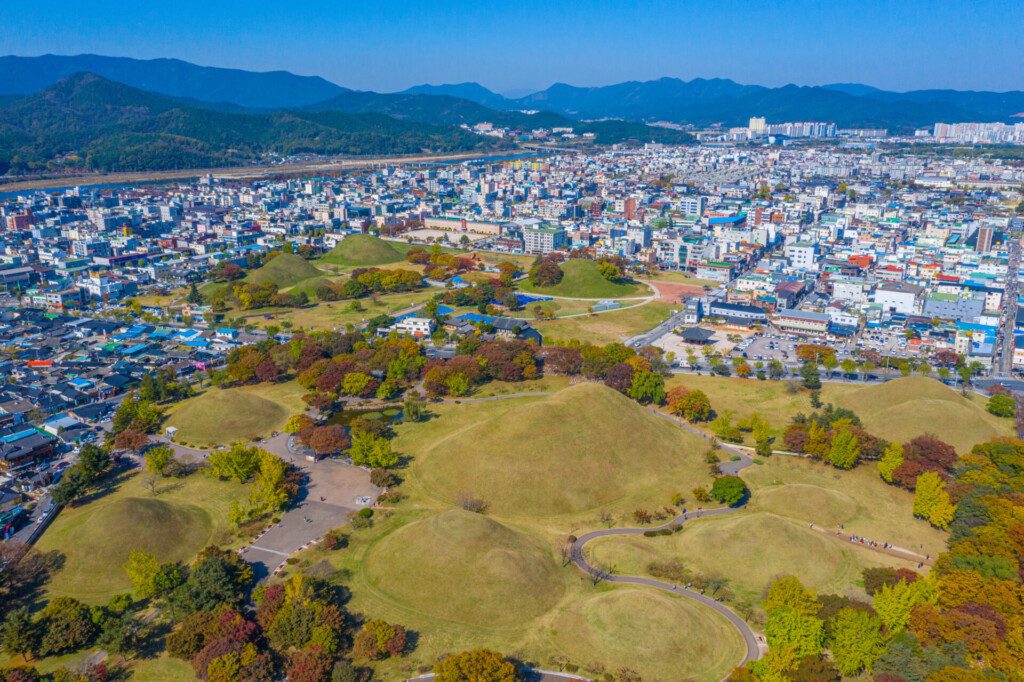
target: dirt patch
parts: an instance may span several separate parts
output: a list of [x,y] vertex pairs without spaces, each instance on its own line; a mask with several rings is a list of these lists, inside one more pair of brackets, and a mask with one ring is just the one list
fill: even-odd
[[643,282],[650,286],[657,292],[658,296],[656,300],[674,304],[686,299],[703,296],[704,292],[703,287],[688,284],[648,281]]

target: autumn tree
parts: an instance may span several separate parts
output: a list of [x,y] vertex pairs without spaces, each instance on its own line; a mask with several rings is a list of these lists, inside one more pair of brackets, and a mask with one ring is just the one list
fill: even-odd
[[953,518],[955,511],[955,507],[946,489],[946,485],[942,478],[935,472],[929,471],[923,473],[917,478],[913,506],[914,515],[927,520],[937,528],[946,529]]
[[882,622],[869,612],[859,609],[843,608],[829,624],[829,649],[838,669],[843,675],[852,676],[864,670],[870,672],[873,664],[886,648],[882,632]]
[[470,680],[475,680],[493,682],[522,682],[522,678],[513,663],[498,653],[490,650],[482,649],[475,649],[444,658],[434,665],[435,681],[440,682],[466,682]]

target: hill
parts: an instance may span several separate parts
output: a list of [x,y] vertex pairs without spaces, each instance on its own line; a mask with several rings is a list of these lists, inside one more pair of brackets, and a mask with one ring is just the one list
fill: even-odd
[[851,409],[862,419],[867,430],[889,440],[906,441],[924,433],[930,433],[954,446],[960,452],[966,452],[974,445],[994,437],[1013,435],[1013,420],[993,416],[985,410],[983,397],[972,395],[966,398],[937,380],[916,376],[895,379],[878,385],[867,386],[843,393],[835,399],[836,404]]
[[386,536],[371,551],[367,559],[366,572],[370,584],[391,599],[436,618],[488,627],[515,626],[532,619],[551,609],[560,599],[564,586],[550,552],[539,542],[480,514],[452,509],[407,525]]
[[709,480],[701,455],[707,447],[699,438],[658,417],[612,389],[599,384],[582,383],[540,399],[511,399],[454,408],[425,424],[399,428],[398,451],[415,453],[414,472],[431,496],[450,502],[467,493],[481,498],[495,514],[536,517],[545,517],[641,503],[662,504],[672,492],[690,489]]
[[168,413],[167,425],[178,429],[175,441],[186,445],[204,448],[219,445],[227,445],[236,441],[250,441],[267,435],[282,428],[289,417],[305,410],[305,404],[300,400],[304,390],[294,382],[273,384],[261,384],[228,389],[212,389],[172,406]]
[[292,253],[280,253],[262,266],[248,273],[245,280],[256,284],[274,283],[281,289],[287,288],[309,279],[321,276],[325,274],[299,255]]
[[393,244],[373,235],[363,234],[357,234],[345,238],[330,251],[323,256],[321,260],[326,263],[342,266],[352,266],[356,267],[384,265],[404,260],[403,252]]
[[445,84],[437,85],[425,84],[412,87],[402,91],[401,94],[445,95],[477,103],[492,109],[515,109],[514,103],[507,98],[475,82],[465,82],[457,84]]
[[58,164],[95,170],[149,170],[193,168],[254,162],[269,153],[281,154],[310,153],[362,155],[485,150],[500,146],[496,141],[458,129],[397,120],[382,114],[296,111],[246,114],[191,107],[166,97],[116,83],[96,75],[83,73],[71,76],[38,93],[10,102],[0,109],[0,174],[16,156],[22,161],[12,169],[16,172]]
[[320,77],[296,75],[285,71],[259,72],[201,66],[177,59],[154,59],[146,60],[86,54],[72,56],[48,55],[34,57],[0,56],[0,94],[26,95],[42,90],[63,79],[80,72],[90,72],[123,84],[172,97],[190,98],[209,103],[225,103],[254,108],[295,108],[327,99],[347,90]]
[[563,297],[596,299],[641,296],[647,291],[643,285],[629,282],[612,282],[601,275],[596,262],[588,259],[571,259],[560,264],[564,276],[557,285],[550,287],[540,287],[532,285],[527,281],[520,286],[525,291]]

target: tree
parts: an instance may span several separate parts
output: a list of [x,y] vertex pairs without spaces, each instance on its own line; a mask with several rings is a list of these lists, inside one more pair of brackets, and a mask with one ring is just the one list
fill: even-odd
[[946,530],[953,518],[955,511],[955,506],[946,490],[946,484],[936,472],[928,471],[918,476],[916,483],[913,510],[914,515],[927,520],[934,526]]
[[123,567],[132,585],[134,594],[141,599],[146,599],[156,595],[156,578],[160,571],[160,564],[155,555],[140,549],[131,549],[128,560]]
[[998,393],[991,396],[987,403],[986,408],[989,413],[999,417],[1013,417],[1016,412],[1016,401],[1010,396],[1002,393]]
[[140,452],[145,449],[149,442],[149,436],[144,432],[129,428],[116,434],[114,438],[114,447],[118,450]]
[[748,490],[743,480],[735,476],[723,476],[715,479],[710,492],[711,496],[719,502],[731,506],[737,505],[744,500],[748,492]]
[[370,660],[377,660],[393,656],[401,655],[406,646],[406,630],[400,625],[390,624],[380,618],[366,622],[354,639],[353,650],[356,656]]
[[711,416],[712,410],[709,398],[702,390],[692,390],[682,400],[679,406],[679,414],[684,417],[687,421],[694,422],[703,422],[708,420]]
[[444,658],[434,666],[435,682],[471,682],[475,681],[500,682],[521,682],[522,678],[519,674],[514,664],[506,659],[499,653],[484,649],[475,649]]
[[937,598],[937,593],[934,584],[931,580],[924,579],[911,582],[901,581],[893,585],[883,585],[873,596],[872,605],[882,623],[890,634],[901,632],[909,623],[911,612],[915,607],[925,604],[934,603]]
[[198,306],[203,304],[203,298],[201,294],[198,290],[194,282],[190,284],[189,291],[186,298],[187,303],[193,306]]
[[857,369],[857,363],[851,358],[847,358],[842,361],[841,366],[843,371],[846,375],[851,376],[855,374]]
[[807,362],[801,367],[800,372],[803,382],[804,387],[810,389],[820,389],[821,387],[820,375],[817,366],[814,362]]
[[860,448],[856,437],[852,431],[848,428],[840,428],[833,435],[829,456],[829,461],[833,466],[843,469],[849,469],[855,466],[860,455]]
[[46,656],[75,651],[89,644],[96,634],[96,626],[92,620],[89,608],[72,597],[57,597],[50,601],[39,617],[44,631],[40,640],[39,653]]
[[421,395],[416,391],[409,391],[405,396],[403,403],[402,417],[403,421],[412,423],[421,421],[424,417],[425,405]]
[[893,483],[893,474],[904,462],[903,448],[902,444],[894,441],[889,444],[885,449],[881,458],[877,464],[880,476],[888,483]]
[[788,605],[802,615],[818,615],[821,606],[813,592],[804,587],[798,578],[790,574],[776,579],[770,583],[767,593],[762,605],[766,613]]
[[8,614],[0,627],[0,646],[4,652],[12,656],[20,655],[27,659],[38,650],[40,637],[39,630],[27,608],[22,607]]
[[350,440],[343,425],[325,425],[323,426],[314,426],[303,430],[299,433],[302,441],[318,455],[324,455],[338,453],[350,446]]
[[145,455],[147,471],[160,476],[166,475],[167,469],[174,457],[174,450],[170,447],[165,445],[161,445],[150,448]]
[[211,451],[208,456],[208,470],[211,476],[221,479],[233,479],[241,483],[248,482],[259,468],[260,448],[239,442],[233,444],[227,449],[219,449]]
[[821,653],[824,639],[824,624],[818,617],[801,613],[791,606],[782,606],[769,612],[765,628],[765,634],[770,648],[780,648],[793,647],[798,656],[816,655]]
[[629,389],[629,396],[640,403],[649,403],[660,404],[665,401],[664,378],[660,375],[648,370],[634,371],[631,385]]
[[357,465],[365,465],[375,468],[387,468],[395,466],[398,462],[398,455],[393,452],[389,441],[369,433],[354,434],[350,451],[352,462]]
[[885,651],[885,642],[881,630],[882,622],[869,612],[861,609],[843,608],[830,623],[829,649],[838,669],[843,675],[852,676],[863,670],[870,672],[875,661]]

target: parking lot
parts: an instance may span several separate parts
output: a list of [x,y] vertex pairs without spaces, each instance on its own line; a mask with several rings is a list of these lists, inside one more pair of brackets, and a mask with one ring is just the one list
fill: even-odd
[[840,362],[848,358],[857,359],[858,353],[867,350],[875,350],[883,356],[906,357],[914,354],[909,348],[907,341],[901,333],[895,332],[866,330],[857,337],[832,341],[779,333],[770,333],[750,337],[735,347],[734,354],[744,354],[748,360],[759,361],[768,361],[774,359],[784,363],[798,363],[795,351],[796,346],[805,343],[813,343],[827,345],[835,349]]

